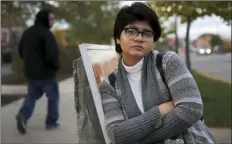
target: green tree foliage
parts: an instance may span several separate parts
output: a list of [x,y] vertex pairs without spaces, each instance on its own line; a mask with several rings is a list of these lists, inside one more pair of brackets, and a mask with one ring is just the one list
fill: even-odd
[[118,6],[118,2],[95,1],[78,1],[80,2],[72,1],[60,1],[59,3],[59,7],[56,8],[56,15],[64,21],[66,21],[70,26],[69,33],[68,33],[70,38],[71,38],[72,43],[74,42],[75,44],[84,42],[95,43],[107,43],[109,44],[113,35],[113,29],[114,21],[116,17],[116,15],[119,9]]
[[31,14],[35,13],[35,7],[37,4],[37,2],[29,1],[30,2],[22,1],[2,1],[1,4],[1,15],[2,19],[4,17],[6,21],[7,19],[8,26],[9,28],[16,27],[21,25],[25,25],[25,21],[31,16]]
[[210,42],[211,46],[213,47],[217,45],[222,45],[223,43],[222,38],[218,35],[212,35]]

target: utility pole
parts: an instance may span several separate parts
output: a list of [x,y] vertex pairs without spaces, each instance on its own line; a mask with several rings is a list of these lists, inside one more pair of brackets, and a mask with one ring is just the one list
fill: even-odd
[[175,16],[175,50],[178,55],[179,42],[178,35],[178,18],[176,14]]
[[189,40],[189,34],[190,30],[188,29],[190,29],[191,21],[191,17],[189,16],[187,16],[187,27],[186,38],[185,42],[186,40],[186,56],[185,54],[186,61],[186,65],[190,72],[191,72],[191,63],[190,58],[191,60],[190,55]]

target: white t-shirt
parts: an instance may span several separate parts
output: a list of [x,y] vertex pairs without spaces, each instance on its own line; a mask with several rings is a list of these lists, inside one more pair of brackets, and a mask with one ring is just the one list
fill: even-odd
[[141,83],[141,78],[142,70],[143,60],[145,59],[141,59],[136,65],[132,66],[126,66],[122,60],[122,63],[127,73],[127,75],[131,88],[137,104],[141,112],[144,113],[144,110],[142,98]]

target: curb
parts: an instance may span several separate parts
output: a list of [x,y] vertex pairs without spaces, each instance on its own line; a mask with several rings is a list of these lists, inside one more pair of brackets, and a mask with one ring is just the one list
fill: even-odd
[[210,79],[220,81],[231,85],[231,80],[223,80],[219,78],[217,78],[211,74],[210,73],[206,73],[197,71],[196,72],[202,76],[206,77]]

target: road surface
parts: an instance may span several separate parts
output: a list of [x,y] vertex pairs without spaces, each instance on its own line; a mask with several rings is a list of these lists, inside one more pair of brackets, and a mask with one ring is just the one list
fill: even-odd
[[[214,54],[206,56],[200,55],[200,56],[193,53],[189,56],[191,56],[191,59],[192,69],[194,69],[197,71],[204,73],[206,73],[218,79],[231,82],[231,53],[223,54]],[[182,53],[179,54],[181,58],[185,63],[185,55]]]

